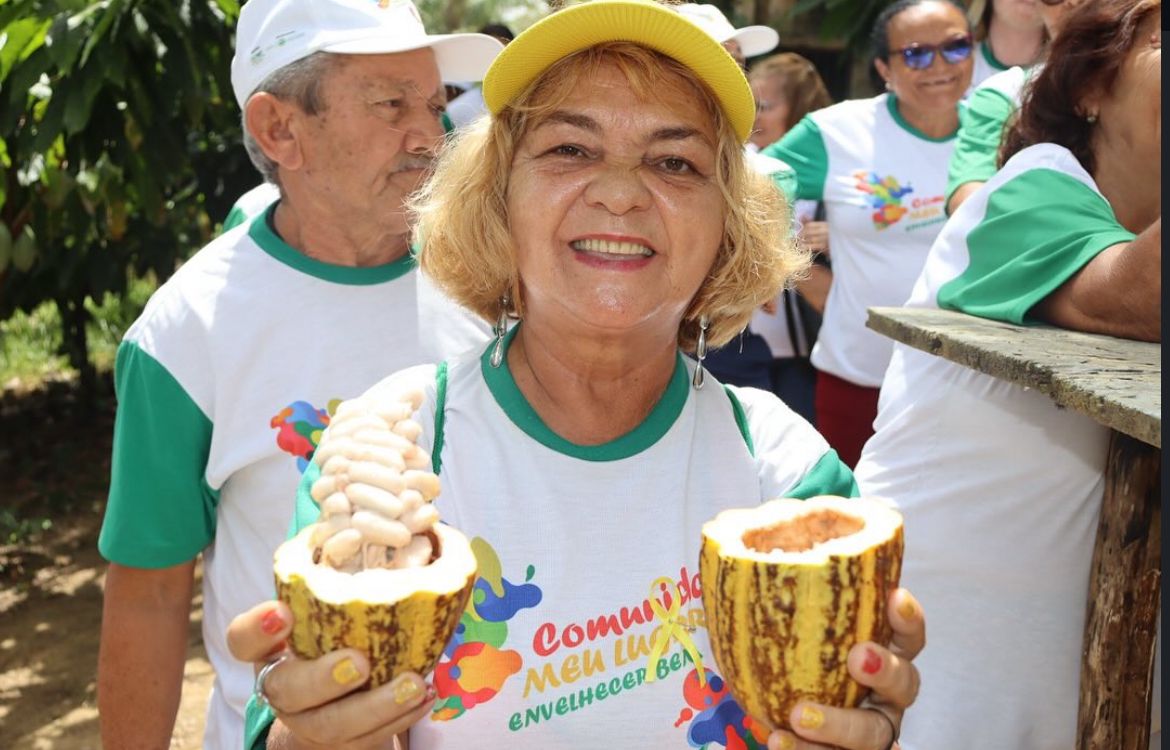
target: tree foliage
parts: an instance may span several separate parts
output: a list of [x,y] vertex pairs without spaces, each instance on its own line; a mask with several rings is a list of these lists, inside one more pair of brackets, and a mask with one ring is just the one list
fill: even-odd
[[869,37],[875,21],[882,9],[891,4],[894,0],[798,0],[790,11],[793,17],[816,12],[821,16],[820,37],[824,40],[843,40],[846,47],[854,57],[863,57],[869,53]]
[[[45,300],[55,300],[62,313],[66,354],[85,380],[92,376],[85,347],[86,298],[124,290],[128,275],[152,271],[164,280],[182,259],[205,242],[234,199],[257,179],[239,144],[239,116],[230,85],[232,34],[240,4],[231,0],[0,0],[0,320],[18,309],[29,310]],[[5,258],[4,234],[13,238]]]

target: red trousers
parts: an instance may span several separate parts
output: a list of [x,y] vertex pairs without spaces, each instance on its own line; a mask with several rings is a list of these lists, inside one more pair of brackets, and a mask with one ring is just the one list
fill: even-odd
[[857,385],[822,371],[818,371],[815,392],[816,427],[843,461],[850,469],[856,466],[865,443],[874,432],[873,423],[876,416],[879,389]]

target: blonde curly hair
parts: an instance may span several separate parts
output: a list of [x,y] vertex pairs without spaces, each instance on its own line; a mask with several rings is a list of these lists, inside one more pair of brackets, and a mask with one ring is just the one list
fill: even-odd
[[726,343],[746,327],[754,310],[774,298],[781,288],[804,274],[810,254],[796,244],[791,228],[790,208],[772,181],[748,167],[742,146],[712,93],[690,70],[677,61],[645,47],[627,42],[609,42],[577,52],[554,63],[497,115],[482,118],[454,136],[441,155],[432,177],[412,201],[421,266],[451,298],[492,322],[501,313],[501,298],[511,299],[510,315],[523,319],[524,306],[506,203],[513,157],[523,137],[559,107],[580,81],[587,80],[604,64],[616,64],[641,98],[662,98],[665,92],[691,92],[699,105],[713,118],[717,140],[716,181],[725,203],[723,240],[717,258],[681,320],[677,344],[685,351],[693,352],[698,338],[700,316],[708,316],[707,343],[714,348]]

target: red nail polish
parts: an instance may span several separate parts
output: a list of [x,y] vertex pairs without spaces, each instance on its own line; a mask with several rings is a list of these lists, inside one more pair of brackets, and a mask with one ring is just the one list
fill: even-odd
[[261,629],[265,634],[272,635],[280,631],[284,626],[284,621],[279,612],[275,610],[271,610],[264,615],[261,621]]
[[864,662],[862,666],[863,671],[868,674],[875,674],[881,670],[883,662],[880,656],[873,650],[867,648]]

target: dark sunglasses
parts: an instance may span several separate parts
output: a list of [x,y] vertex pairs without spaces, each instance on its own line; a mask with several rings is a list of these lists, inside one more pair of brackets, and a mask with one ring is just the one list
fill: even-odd
[[937,51],[948,64],[957,64],[969,58],[973,50],[973,41],[970,35],[951,39],[937,45],[919,44],[913,44],[893,52],[900,55],[907,67],[916,70],[923,70],[929,68],[934,60]]

